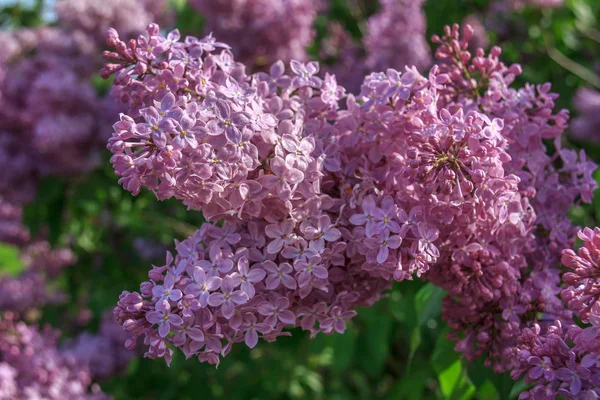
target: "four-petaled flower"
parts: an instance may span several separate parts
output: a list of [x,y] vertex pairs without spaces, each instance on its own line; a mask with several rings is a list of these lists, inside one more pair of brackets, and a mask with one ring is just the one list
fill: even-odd
[[320,327],[326,332],[330,332],[333,330],[341,334],[345,332],[346,326],[345,319],[353,318],[356,314],[356,312],[352,310],[348,310],[344,311],[340,306],[334,306],[331,310],[330,317],[326,318],[321,322]]
[[182,296],[181,290],[177,289],[173,289],[175,282],[175,278],[171,273],[167,273],[163,285],[158,285],[152,288],[152,292],[153,296],[159,298],[158,302],[165,300],[178,301]]
[[183,323],[183,319],[178,315],[174,313],[171,313],[171,307],[166,299],[156,304],[156,311],[151,311],[146,314],[146,318],[148,322],[159,325],[158,334],[163,338],[167,336],[171,329],[171,326],[180,327]]
[[250,298],[254,297],[255,293],[255,289],[253,283],[257,283],[262,281],[266,277],[266,273],[264,269],[255,267],[251,271],[249,268],[249,263],[247,257],[243,255],[238,261],[238,270],[242,280],[241,284],[241,288],[248,296]]
[[293,221],[287,220],[281,223],[267,225],[265,228],[265,233],[268,237],[274,239],[267,245],[267,252],[271,254],[276,254],[280,252],[284,245],[286,245],[291,242],[294,238],[292,234],[294,227]]
[[258,332],[262,333],[263,335],[268,333],[272,330],[271,326],[265,323],[258,323],[255,315],[248,313],[244,319],[244,323],[241,328],[242,331],[245,331],[244,340],[247,346],[251,349],[255,347],[258,342]]
[[375,203],[372,198],[368,197],[363,200],[362,206],[363,214],[358,213],[354,214],[350,217],[350,223],[361,226],[365,224],[365,235],[368,237],[372,237],[376,234],[376,230],[377,220],[375,216],[379,209],[377,208]]
[[281,297],[273,302],[264,302],[258,305],[257,310],[261,315],[265,316],[265,323],[269,324],[270,326],[275,327],[279,321],[287,325],[294,325],[296,319],[294,313],[288,309],[290,305],[289,300],[285,297]]
[[262,263],[264,268],[269,274],[266,280],[266,286],[268,290],[274,290],[278,288],[281,282],[287,289],[293,290],[297,288],[297,282],[293,277],[289,275],[293,270],[292,266],[288,263],[282,263],[278,265],[272,261],[269,260]]
[[373,238],[367,239],[366,244],[372,249],[377,251],[376,259],[377,263],[381,264],[385,262],[388,258],[389,254],[389,249],[398,249],[402,242],[402,238],[398,235],[391,235],[390,231],[386,229],[378,236]]
[[199,303],[202,308],[206,307],[208,303],[208,298],[211,292],[216,290],[220,287],[222,278],[215,276],[207,276],[204,270],[200,267],[195,267],[193,274],[194,283],[188,285],[184,290],[186,295],[191,295],[199,299]]
[[305,86],[321,87],[321,79],[314,75],[319,72],[319,64],[316,62],[310,62],[306,64],[300,62],[295,60],[290,61],[290,66],[292,70],[297,76],[293,78],[292,83],[293,87],[299,88]]
[[227,258],[223,258],[221,249],[217,245],[212,245],[209,252],[210,261],[202,260],[197,263],[202,269],[206,271],[208,276],[217,276],[221,273],[225,274],[229,272],[233,267],[233,261]]
[[299,273],[297,276],[298,283],[300,287],[306,286],[309,282],[312,276],[321,279],[326,279],[328,276],[328,272],[326,268],[320,264],[322,258],[318,256],[313,256],[307,260],[303,259],[299,260],[294,263],[294,267]]
[[249,300],[248,296],[243,290],[234,290],[239,284],[235,279],[230,276],[226,276],[221,283],[221,292],[212,293],[208,299],[208,304],[213,307],[221,306],[221,312],[226,319],[230,319],[234,314],[236,305],[244,304]]

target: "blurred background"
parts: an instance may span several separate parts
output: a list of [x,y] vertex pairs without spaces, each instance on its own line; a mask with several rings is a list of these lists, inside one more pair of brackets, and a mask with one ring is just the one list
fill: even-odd
[[[474,363],[466,363],[453,351],[454,343],[445,338],[446,327],[439,314],[443,290],[418,281],[398,283],[385,299],[370,309],[361,309],[345,334],[310,338],[298,329],[274,343],[260,343],[253,351],[239,345],[216,368],[176,354],[172,366],[124,353],[118,340],[102,342],[101,346],[83,334],[102,335],[108,331],[106,322],[122,290],[137,290],[152,264],[161,265],[174,240],[190,236],[203,221],[201,214],[187,211],[178,201],[157,202],[146,190],[134,198],[118,185],[104,146],[120,109],[109,98],[110,83],[99,78],[104,31],[112,26],[134,37],[151,21],[159,21],[165,30],[177,27],[183,34],[201,36],[210,32],[233,47],[234,54],[254,71],[266,70],[276,59],[317,59],[323,71],[333,72],[350,91],[357,91],[366,72],[414,64],[423,72],[433,64],[430,36],[452,23],[470,23],[475,29],[472,47],[502,46],[504,61],[524,66],[518,84],[552,82],[552,91],[560,94],[557,105],[570,110],[573,118],[566,145],[584,149],[596,162],[600,161],[600,2],[596,0],[312,0],[45,0],[16,1],[0,0],[0,277],[0,311],[16,311],[28,322],[61,329],[60,347],[85,354],[91,364],[106,365],[100,356],[119,358],[110,371],[94,373],[103,391],[117,399],[348,399],[514,399],[526,385]],[[572,218],[579,225],[595,226],[600,215],[600,200],[596,198],[591,206],[571,209]]]

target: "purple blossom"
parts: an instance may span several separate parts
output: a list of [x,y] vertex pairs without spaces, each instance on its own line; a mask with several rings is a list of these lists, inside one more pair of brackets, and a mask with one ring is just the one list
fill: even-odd
[[330,332],[334,330],[339,333],[344,333],[346,328],[346,324],[345,319],[353,318],[357,313],[354,311],[343,311],[343,309],[335,305],[330,312],[330,317],[324,319],[321,323],[321,328],[325,330],[323,331]]
[[272,327],[276,327],[279,321],[287,325],[294,325],[296,320],[294,313],[289,310],[290,302],[287,298],[281,297],[273,302],[264,302],[258,305],[257,309],[260,314],[266,317],[264,322]]
[[240,283],[230,276],[226,276],[221,283],[221,293],[212,293],[208,299],[208,304],[213,307],[221,306],[221,312],[225,318],[230,319],[234,314],[236,305],[245,304],[248,300],[248,295],[241,290],[234,290]]
[[267,289],[272,290],[276,289],[282,284],[287,288],[291,290],[296,289],[297,285],[296,281],[293,277],[289,275],[293,270],[292,266],[287,263],[283,263],[278,265],[271,261],[266,261],[262,264],[267,273],[267,277],[266,281]]
[[198,298],[200,307],[206,307],[208,303],[208,298],[211,292],[217,290],[221,285],[222,278],[215,276],[207,276],[204,270],[200,267],[195,267],[193,274],[194,283],[190,284],[185,288],[184,293]]
[[257,283],[262,281],[266,277],[266,273],[263,269],[256,267],[252,268],[252,270],[249,269],[249,263],[247,257],[243,256],[238,261],[238,270],[241,276],[242,281],[241,288],[248,296],[250,298],[254,297],[255,293],[255,289],[252,283]]
[[182,291],[178,289],[174,289],[175,279],[172,274],[167,274],[164,281],[164,284],[155,286],[152,290],[152,295],[160,299],[156,302],[162,302],[162,300],[170,300],[175,302],[182,298]]
[[258,323],[255,315],[248,313],[245,318],[245,323],[243,324],[241,329],[245,332],[244,336],[244,340],[247,346],[251,349],[255,347],[258,342],[258,332],[262,333],[263,335],[268,333],[272,330],[271,326],[265,323]]
[[156,304],[156,311],[149,312],[146,316],[147,321],[153,324],[158,324],[159,326],[158,331],[159,335],[163,338],[167,336],[170,331],[172,326],[178,327],[182,325],[183,321],[181,317],[177,314],[171,313],[171,307],[165,299],[160,302]]

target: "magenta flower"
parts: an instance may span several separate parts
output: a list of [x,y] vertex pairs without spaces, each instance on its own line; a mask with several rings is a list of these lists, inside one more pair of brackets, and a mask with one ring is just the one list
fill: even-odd
[[264,302],[258,305],[257,310],[261,315],[265,316],[265,323],[269,324],[270,326],[275,327],[279,321],[287,325],[294,325],[296,320],[294,313],[289,310],[290,302],[286,297],[281,297],[273,302]]
[[217,290],[221,285],[222,278],[215,276],[207,276],[204,270],[200,267],[195,267],[193,275],[194,283],[188,285],[184,290],[186,295],[190,295],[199,299],[199,303],[202,308],[206,307],[208,303],[208,298],[211,292]]
[[255,90],[248,88],[242,88],[238,83],[238,82],[231,77],[228,77],[225,82],[225,86],[221,88],[220,93],[226,97],[232,99],[233,102],[240,106],[246,104],[250,96],[254,94]]
[[293,277],[289,275],[293,270],[292,266],[287,263],[282,263],[278,265],[271,261],[265,261],[262,265],[269,274],[266,280],[266,285],[268,290],[274,290],[278,288],[282,282],[286,288],[291,290],[295,290],[297,286],[297,282]]
[[354,225],[358,225],[360,226],[365,225],[365,233],[367,237],[372,237],[376,232],[376,227],[377,221],[375,215],[379,210],[376,206],[372,198],[364,198],[362,205],[363,214],[358,213],[351,216],[349,221]]
[[311,155],[315,148],[313,138],[306,138],[298,139],[295,135],[287,134],[282,136],[282,145],[285,150],[289,152],[286,156],[285,161],[289,166],[297,168],[301,171],[306,171],[313,159]]
[[220,135],[225,131],[226,136],[232,143],[237,144],[241,135],[241,130],[243,126],[247,125],[250,121],[246,114],[239,112],[238,113],[232,112],[228,103],[222,100],[217,100],[215,109],[216,113],[215,118],[209,121],[206,126],[208,134],[214,136]]
[[321,87],[321,79],[315,76],[313,76],[319,72],[319,67],[318,63],[314,62],[309,62],[308,65],[295,60],[290,61],[290,66],[292,70],[297,76],[293,78],[292,83],[293,87],[299,88],[305,86]]
[[302,316],[301,327],[305,330],[310,330],[314,328],[316,321],[321,320],[326,317],[327,309],[327,305],[323,302],[319,302],[310,308],[306,307],[301,307],[298,311],[297,316]]
[[212,293],[208,299],[208,304],[213,307],[221,306],[221,312],[226,319],[230,319],[234,314],[236,305],[244,304],[249,300],[248,296],[243,290],[234,290],[237,285],[231,276],[226,276],[221,283],[221,293]]
[[247,346],[251,349],[255,347],[258,342],[258,332],[262,333],[263,335],[268,333],[272,330],[271,326],[265,323],[258,323],[255,315],[248,313],[244,319],[244,323],[241,328],[242,331],[245,331],[244,340]]
[[572,352],[569,354],[568,367],[563,367],[556,370],[555,374],[558,379],[564,382],[570,383],[569,390],[572,395],[577,396],[581,392],[582,386],[582,379],[586,380],[590,378],[590,373],[589,369],[581,366],[577,366],[575,362],[576,355]]
[[177,331],[173,338],[173,343],[177,345],[182,345],[186,343],[188,339],[193,343],[191,346],[197,346],[204,342],[205,337],[203,332],[199,326],[195,325],[195,321],[194,318],[187,318],[182,325]]
[[294,221],[287,220],[277,224],[271,224],[266,226],[265,231],[266,236],[273,239],[273,240],[268,243],[267,249],[268,253],[273,254],[277,254],[282,250],[283,246],[289,244],[293,238],[292,234],[294,227]]
[[418,248],[420,252],[424,252],[434,257],[439,257],[440,254],[438,249],[433,242],[437,239],[439,235],[439,231],[437,229],[428,227],[421,223],[418,227],[419,232],[421,236],[418,243]]
[[154,297],[158,298],[157,303],[166,300],[177,301],[182,298],[182,293],[180,289],[173,289],[175,283],[175,279],[173,275],[167,272],[163,285],[158,285],[152,288],[152,293]]
[[545,356],[541,358],[536,356],[532,356],[527,360],[533,367],[529,370],[528,375],[531,379],[536,380],[540,379],[543,375],[545,380],[550,381],[554,380],[554,371],[552,367],[552,361],[549,357]]
[[159,332],[160,337],[165,338],[171,330],[171,326],[177,327],[181,326],[183,322],[182,318],[178,315],[171,312],[171,308],[168,301],[164,300],[156,304],[156,311],[151,311],[146,314],[146,318],[148,322],[159,325],[158,334]]
[[270,168],[273,174],[267,174],[261,177],[260,182],[267,187],[271,187],[276,186],[278,196],[283,199],[286,200],[290,198],[293,191],[293,187],[303,181],[304,175],[299,169],[289,167],[282,158],[275,156],[270,163]]
[[378,234],[382,232],[386,229],[394,233],[399,233],[401,229],[399,224],[394,220],[397,214],[395,205],[390,197],[386,197],[382,202],[382,208],[376,208],[374,212],[374,216],[376,221],[374,228],[373,226],[374,233]]
[[183,317],[191,317],[194,315],[194,311],[198,310],[202,307],[196,296],[190,294],[186,294],[178,303],[178,307],[182,312]]
[[248,296],[250,298],[254,297],[255,293],[255,289],[253,283],[257,283],[262,281],[266,277],[266,273],[264,269],[255,267],[250,270],[249,267],[249,263],[247,257],[243,256],[238,261],[238,270],[241,276],[241,290],[245,292]]
[[356,311],[348,310],[344,311],[341,307],[336,306],[331,309],[330,317],[324,319],[320,324],[322,329],[326,332],[330,332],[333,330],[341,334],[345,332],[346,326],[345,318],[346,319],[352,318],[356,315]]
[[304,226],[304,233],[307,239],[311,240],[333,242],[338,240],[341,236],[341,232],[332,224],[329,216],[324,215],[315,220],[316,224],[312,224]]
[[202,269],[206,271],[208,276],[218,276],[221,272],[221,274],[225,274],[229,272],[233,267],[233,261],[227,258],[223,258],[221,249],[217,245],[212,245],[209,252],[210,261],[202,260],[197,263]]
[[377,251],[376,260],[379,264],[383,263],[388,259],[389,253],[389,249],[398,249],[402,242],[402,238],[397,235],[393,235],[387,230],[376,237],[367,239],[366,244],[372,249]]
[[322,265],[320,263],[322,258],[318,256],[314,256],[306,260],[299,260],[294,263],[294,267],[299,273],[297,277],[298,283],[300,287],[306,286],[309,282],[312,276],[321,279],[327,279],[328,275],[327,269]]
[[196,123],[195,118],[188,116],[183,115],[180,120],[179,118],[178,125],[175,130],[176,134],[172,142],[175,147],[181,148],[188,147],[194,150],[198,145],[196,138],[196,134],[200,133],[200,129],[195,127]]

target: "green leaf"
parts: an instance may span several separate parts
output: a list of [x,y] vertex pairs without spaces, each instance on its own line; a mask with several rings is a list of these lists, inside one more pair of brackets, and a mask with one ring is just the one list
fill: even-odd
[[385,303],[379,303],[369,309],[361,310],[359,314],[364,325],[364,332],[360,335],[357,347],[359,353],[358,355],[361,367],[366,374],[373,378],[379,377],[383,369],[385,361],[389,353],[390,340],[393,329],[392,323],[393,319],[384,311]]
[[415,297],[415,309],[418,319],[418,326],[422,326],[431,319],[437,318],[441,313],[441,301],[446,292],[442,289],[430,283],[428,283],[418,291]]
[[334,372],[341,373],[346,369],[352,360],[354,353],[356,339],[355,338],[355,332],[353,329],[349,329],[342,335],[335,335],[327,336],[327,340],[333,349],[333,363],[331,367]]
[[485,400],[495,400],[500,398],[499,394],[494,385],[488,378],[478,389],[478,399]]
[[472,398],[475,393],[475,387],[467,380],[463,368],[462,360],[457,360],[438,375],[440,385],[442,392],[447,399],[454,400],[467,400]]
[[6,274],[12,277],[14,277],[21,273],[25,268],[25,266],[19,257],[20,253],[19,249],[15,246],[10,245],[2,243],[0,243],[0,276]]
[[439,374],[443,371],[450,367],[450,366],[457,358],[457,354],[454,349],[455,343],[446,338],[446,335],[448,331],[448,328],[441,332],[436,342],[431,360],[434,370]]

